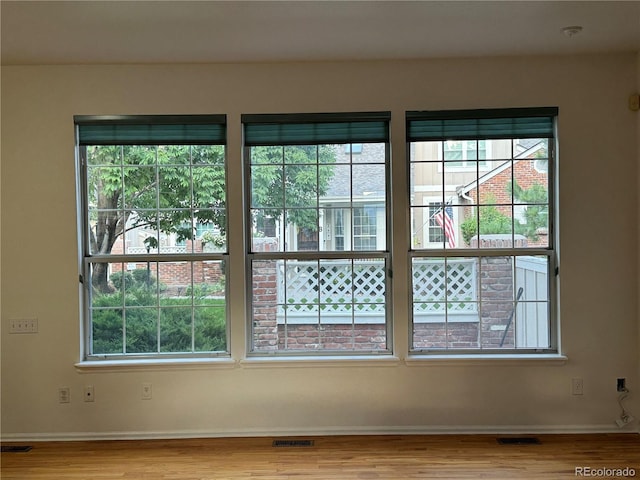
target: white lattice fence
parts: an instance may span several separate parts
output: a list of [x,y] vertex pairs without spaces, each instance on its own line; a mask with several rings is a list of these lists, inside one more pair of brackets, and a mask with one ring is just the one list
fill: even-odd
[[327,260],[325,261],[279,261],[278,266],[278,313],[279,317],[312,316],[319,317],[373,315],[379,317],[375,322],[384,321],[385,303],[385,261],[377,260],[354,261],[348,260]]
[[426,313],[444,313],[448,305],[448,313],[469,313],[477,311],[477,277],[476,270],[478,262],[474,259],[448,259],[445,266],[445,260],[437,260],[415,259],[413,263],[413,300],[415,312]]

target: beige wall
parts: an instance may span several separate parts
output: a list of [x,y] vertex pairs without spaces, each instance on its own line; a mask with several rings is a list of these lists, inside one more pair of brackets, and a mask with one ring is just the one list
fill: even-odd
[[[638,115],[627,108],[627,95],[638,87],[640,61],[634,53],[604,56],[511,58],[390,62],[221,65],[3,67],[2,72],[2,434],[4,439],[298,433],[477,431],[573,431],[614,429],[618,411],[615,378],[625,376],[634,395],[626,406],[640,417],[638,365],[638,235],[633,220],[638,218]],[[232,368],[186,368],[91,372],[75,370],[80,353],[73,114],[145,114],[228,113],[230,184],[241,185],[240,114],[268,112],[393,111],[392,140],[394,200],[401,209],[407,203],[402,191],[405,178],[404,114],[405,110],[518,107],[525,106],[559,106],[562,348],[569,360],[563,365],[531,362],[347,364],[302,366],[298,364],[255,366],[239,363]],[[398,215],[393,226],[398,241],[395,246],[395,343],[397,356],[404,358],[408,341],[406,293],[406,224]],[[231,298],[233,356],[240,361],[244,353],[244,294],[237,288]],[[235,254],[242,253],[241,188],[230,189],[230,242]],[[8,335],[10,318],[38,317],[38,335]],[[72,402],[59,405],[56,391],[61,386],[71,387]],[[584,396],[570,395],[572,377],[584,378]],[[231,264],[232,281],[237,281],[245,266],[238,256]],[[96,402],[82,402],[82,386],[95,386]],[[141,383],[153,383],[153,400],[141,401]]]

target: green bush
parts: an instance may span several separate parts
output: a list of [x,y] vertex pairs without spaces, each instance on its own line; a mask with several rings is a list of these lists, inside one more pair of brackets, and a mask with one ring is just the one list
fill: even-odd
[[[480,213],[480,235],[511,233],[511,218],[503,214],[494,206],[482,206]],[[478,234],[477,229],[477,224],[476,215],[473,215],[461,223],[461,231],[464,241],[469,244],[472,237]]]
[[[108,294],[94,294],[92,301],[92,341],[94,354],[122,354],[126,343],[126,353],[164,353],[213,352],[226,350],[226,315],[225,300],[205,297],[200,291],[196,297],[157,297],[156,289],[146,286],[146,270],[133,270],[145,273],[142,283],[132,272],[118,273],[111,276],[112,284],[119,290]],[[122,289],[123,282],[125,286],[124,293]]]

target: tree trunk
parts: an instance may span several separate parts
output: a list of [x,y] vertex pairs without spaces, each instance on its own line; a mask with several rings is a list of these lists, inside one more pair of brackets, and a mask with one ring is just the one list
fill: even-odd
[[110,264],[104,263],[93,263],[92,280],[92,286],[97,292],[105,294],[109,293],[113,293],[115,290],[113,286],[108,282],[108,265]]

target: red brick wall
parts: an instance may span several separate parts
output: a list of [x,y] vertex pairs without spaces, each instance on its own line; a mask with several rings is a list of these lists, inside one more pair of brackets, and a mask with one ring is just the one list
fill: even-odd
[[[135,269],[144,270],[148,267],[152,276],[156,278],[160,283],[168,288],[172,294],[179,295],[184,294],[184,291],[191,286],[192,278],[192,266],[191,262],[164,262],[160,264],[160,273],[158,277],[157,268],[158,264],[154,262],[138,262],[134,264],[132,269],[129,261],[124,264],[125,271]],[[224,275],[219,261],[198,261],[193,263],[193,284],[221,285]],[[117,241],[111,253],[118,254],[122,254],[122,241]],[[117,263],[111,264],[111,273],[122,271],[123,264]],[[202,252],[202,241],[196,240],[194,247],[196,253]],[[187,242],[187,251],[191,251],[191,242]]]
[[325,324],[315,325],[278,325],[278,348],[292,350],[300,349],[309,350],[380,350],[386,348],[386,330],[384,325],[376,324],[363,324],[351,325]]

